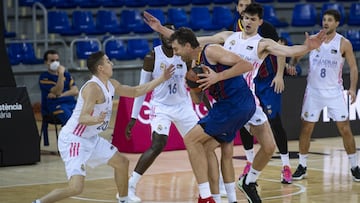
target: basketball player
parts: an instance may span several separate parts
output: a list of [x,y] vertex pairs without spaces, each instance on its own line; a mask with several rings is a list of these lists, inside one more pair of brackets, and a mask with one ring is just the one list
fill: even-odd
[[[163,150],[166,145],[168,139],[171,123],[174,123],[182,137],[193,127],[197,124],[198,117],[193,109],[191,99],[188,95],[184,78],[187,71],[191,66],[191,61],[185,62],[181,60],[180,56],[175,56],[168,38],[160,35],[162,44],[154,48],[150,53],[145,56],[140,78],[140,84],[143,84],[161,76],[162,69],[170,64],[174,64],[176,68],[175,72],[172,78],[163,83],[154,89],[150,100],[151,112],[149,116],[151,121],[152,143],[150,147],[141,155],[129,180],[129,184],[128,197],[131,202],[142,202],[135,192],[137,183],[145,172]],[[131,119],[126,128],[126,135],[129,140],[131,137],[131,130],[135,123],[146,95],[135,98],[132,110]],[[166,27],[173,30],[175,29],[173,25],[167,24]]]
[[152,90],[157,86],[171,77],[174,73],[174,69],[172,65],[165,67],[162,75],[150,82],[145,84],[133,87],[120,84],[117,80],[111,79],[113,72],[113,64],[103,52],[99,51],[90,55],[87,61],[87,66],[93,77],[83,85],[80,91],[76,106],[72,115],[66,125],[61,129],[58,141],[58,149],[65,164],[65,168],[69,183],[67,187],[56,189],[39,199],[34,201],[34,203],[49,203],[58,201],[73,196],[80,194],[83,190],[86,173],[85,165],[95,167],[101,164],[107,164],[114,168],[116,185],[120,196],[118,203],[128,203],[127,195],[128,191],[128,172],[129,160],[118,151],[116,147],[100,136],[98,134],[106,130],[109,124],[112,112],[113,100],[114,95],[130,97],[135,97],[140,96]]
[[[340,13],[336,10],[328,10],[324,12],[322,20],[322,26],[326,33],[326,40],[319,48],[310,52],[309,57],[309,71],[307,79],[307,85],[304,97],[301,116],[302,120],[302,126],[299,139],[299,164],[296,170],[292,176],[294,180],[302,180],[306,175],[308,153],[310,145],[311,134],[323,108],[327,107],[329,117],[335,121],[338,129],[343,139],[344,148],[347,153],[351,167],[352,176],[354,181],[360,181],[360,169],[357,162],[356,145],[350,126],[348,108],[348,99],[344,98],[343,94],[342,69],[346,59],[350,69],[350,86],[348,91],[347,91],[351,104],[355,102],[356,96],[358,77],[358,70],[351,42],[340,34],[336,32],[338,26],[341,18]],[[296,64],[299,58],[294,58],[290,63]]]

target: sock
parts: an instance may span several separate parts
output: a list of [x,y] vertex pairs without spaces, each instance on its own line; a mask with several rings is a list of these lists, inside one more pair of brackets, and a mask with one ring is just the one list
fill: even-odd
[[130,186],[136,188],[136,186],[142,176],[143,175],[141,175],[138,173],[134,171],[133,171],[131,176],[129,180],[129,188]]
[[245,150],[245,153],[247,161],[251,162],[252,163],[254,159],[254,149],[252,148],[253,149]]
[[128,198],[127,199],[127,195],[126,197],[119,197],[118,202],[119,203],[126,203]]
[[221,195],[219,194],[212,194],[212,196],[216,203],[221,203]]
[[299,164],[303,166],[303,167],[307,167],[307,162],[308,154],[299,154]]
[[284,167],[285,166],[290,166],[289,157],[289,153],[285,153],[287,154],[280,154],[282,162],[282,166]]
[[227,193],[228,202],[235,202],[237,201],[236,194],[235,186],[235,182],[231,182],[233,183],[225,183],[224,186],[225,184],[225,189]]
[[352,170],[353,169],[357,167],[357,154],[355,153],[353,154],[349,154],[348,157]]
[[40,203],[42,202],[38,199],[33,202],[34,203]]
[[200,196],[203,199],[205,199],[211,196],[211,194],[210,189],[209,182],[204,182],[206,183],[202,183],[198,185]]
[[261,172],[254,169],[253,169],[252,165],[249,172],[249,174],[248,172],[245,182],[246,186],[247,185],[250,183],[255,183],[259,176]]

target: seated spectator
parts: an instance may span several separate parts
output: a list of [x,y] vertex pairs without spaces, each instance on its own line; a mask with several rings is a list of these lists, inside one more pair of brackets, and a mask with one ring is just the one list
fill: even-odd
[[47,71],[40,74],[39,80],[39,84],[41,91],[41,103],[42,107],[41,110],[42,115],[47,115],[52,114],[61,121],[62,127],[67,121],[70,117],[72,113],[76,103],[76,97],[79,91],[70,73],[66,71],[64,66],[60,65],[58,52],[54,50],[47,50],[44,55],[44,62],[47,67]]

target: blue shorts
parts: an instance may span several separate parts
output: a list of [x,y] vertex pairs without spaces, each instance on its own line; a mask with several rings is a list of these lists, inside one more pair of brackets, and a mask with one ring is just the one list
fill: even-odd
[[236,133],[236,131],[243,127],[253,115],[256,109],[255,102],[253,96],[247,96],[249,97],[243,98],[236,102],[232,101],[224,100],[216,102],[205,117],[202,118],[198,123],[203,127],[205,132],[209,135],[213,137],[219,142],[230,142],[234,140]]
[[[274,87],[270,87],[270,86],[272,79],[271,77],[261,80],[257,80],[255,84],[256,88],[255,87],[256,92],[255,92],[257,97],[259,98],[261,106],[262,106],[263,110],[269,119],[272,119],[281,114],[281,107],[282,103],[281,98],[281,93],[279,94],[274,91]],[[269,81],[264,81],[267,80]]]

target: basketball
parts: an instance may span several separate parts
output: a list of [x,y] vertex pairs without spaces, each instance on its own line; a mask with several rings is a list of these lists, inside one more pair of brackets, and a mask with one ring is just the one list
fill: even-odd
[[204,73],[204,69],[201,65],[197,65],[197,66],[191,68],[186,74],[186,82],[189,88],[195,89],[196,88],[200,90],[202,90],[197,87],[201,84],[196,82],[197,80],[202,79],[196,74],[203,73]]

